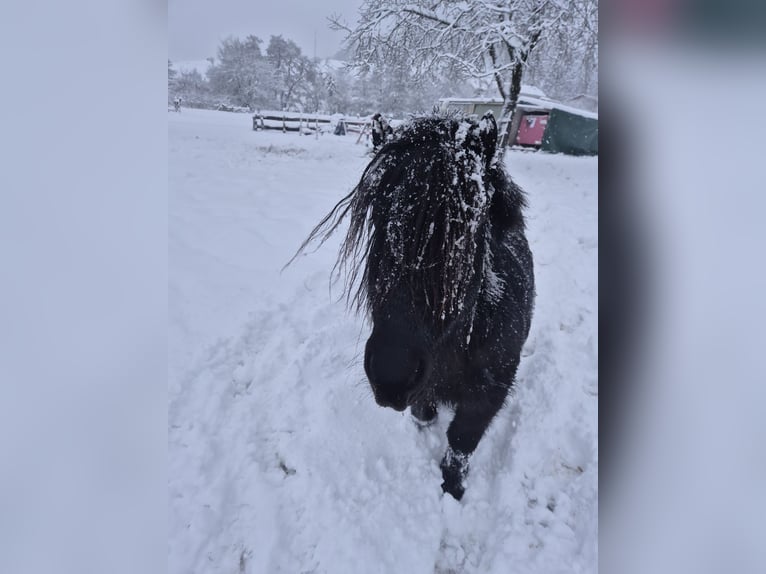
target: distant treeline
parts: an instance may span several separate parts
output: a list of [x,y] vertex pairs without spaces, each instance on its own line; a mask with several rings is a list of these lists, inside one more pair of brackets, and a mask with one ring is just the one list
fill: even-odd
[[252,110],[262,109],[366,115],[376,112],[399,116],[414,112],[431,110],[438,99],[467,88],[457,79],[444,78],[442,82],[425,81],[404,72],[401,68],[395,71],[350,69],[337,60],[315,60],[305,55],[294,42],[279,35],[271,37],[264,51],[261,38],[251,35],[243,39],[229,37],[221,42],[215,58],[207,58],[212,63],[204,76],[197,70],[177,70],[168,59],[168,87],[169,101],[180,96],[186,106],[220,109],[220,105],[232,107],[246,107]]

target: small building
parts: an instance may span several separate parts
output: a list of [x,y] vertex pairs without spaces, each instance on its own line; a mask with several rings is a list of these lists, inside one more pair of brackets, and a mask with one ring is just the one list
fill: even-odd
[[[593,112],[565,105],[548,98],[538,89],[532,86],[522,86],[516,113],[510,127],[512,145],[574,155],[598,155],[598,114]],[[500,118],[504,102],[498,98],[456,98],[452,97],[439,99],[439,107],[442,111],[455,110],[470,116],[480,117],[488,111],[492,111],[496,118]]]

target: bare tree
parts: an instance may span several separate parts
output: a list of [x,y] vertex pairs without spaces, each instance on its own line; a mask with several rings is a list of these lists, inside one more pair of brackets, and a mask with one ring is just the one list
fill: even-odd
[[182,69],[175,78],[172,91],[172,95],[182,97],[187,104],[194,103],[196,104],[205,103],[208,99],[209,90],[207,81],[197,69],[187,70]]
[[585,97],[597,102],[598,86],[598,7],[597,0],[568,0],[569,9],[562,19],[562,25],[542,39],[535,52],[530,58],[527,78],[550,96],[566,101],[576,97]]
[[170,59],[168,59],[168,94],[169,98],[175,87],[177,72],[173,67],[173,65]]
[[168,59],[168,81],[171,82],[175,77],[177,73],[175,69],[174,70],[173,65],[170,59]]
[[347,45],[353,49],[355,65],[363,67],[378,66],[397,58],[419,75],[429,74],[442,75],[456,73],[475,79],[492,79],[504,103],[501,115],[501,145],[507,145],[509,138],[508,127],[517,105],[523,76],[531,55],[542,39],[566,27],[568,15],[574,10],[572,4],[587,0],[363,0],[356,25],[352,27],[341,21],[340,15],[329,18],[331,28],[345,31]]
[[286,109],[304,99],[310,90],[310,84],[316,80],[316,65],[312,60],[303,54],[299,46],[291,40],[279,36],[272,36],[266,51],[268,60],[274,69],[276,94],[278,98],[280,109]]

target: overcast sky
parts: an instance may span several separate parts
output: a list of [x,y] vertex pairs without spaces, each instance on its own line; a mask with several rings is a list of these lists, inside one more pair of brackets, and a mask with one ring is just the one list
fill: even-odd
[[271,35],[281,35],[296,42],[303,50],[306,55],[313,56],[315,31],[316,35],[316,56],[321,57],[330,57],[339,49],[344,34],[329,30],[326,17],[334,13],[341,13],[348,22],[355,22],[357,9],[363,0],[168,0],[168,18],[169,36],[168,55],[170,59],[176,61],[204,59],[209,56],[215,56],[220,41],[228,35],[243,37],[251,33],[264,40],[264,50]]

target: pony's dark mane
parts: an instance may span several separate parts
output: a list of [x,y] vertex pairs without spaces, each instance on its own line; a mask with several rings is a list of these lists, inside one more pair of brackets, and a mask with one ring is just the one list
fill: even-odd
[[505,174],[501,159],[485,134],[487,125],[450,116],[430,116],[412,120],[399,131],[397,139],[385,145],[366,168],[357,186],[332,209],[312,231],[296,253],[300,255],[313,241],[323,245],[348,216],[349,227],[333,270],[333,282],[344,276],[344,293],[350,306],[370,311],[385,298],[396,281],[404,281],[412,291],[413,300],[421,300],[432,319],[442,321],[464,310],[469,287],[485,264],[486,245],[492,231],[489,219],[498,221],[506,228],[514,226],[523,231],[522,208],[526,205],[523,193]]

